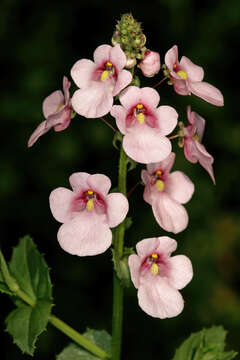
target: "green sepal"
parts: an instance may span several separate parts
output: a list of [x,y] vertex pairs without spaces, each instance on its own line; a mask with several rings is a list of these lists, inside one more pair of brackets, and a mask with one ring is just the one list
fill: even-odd
[[19,306],[9,314],[6,320],[7,327],[6,328],[7,332],[12,335],[14,343],[19,346],[23,353],[26,353],[30,355],[33,355],[35,348],[35,344],[38,337],[46,328],[49,318],[52,306],[51,302],[46,301],[42,300],[38,300],[33,308],[29,305],[23,304]]
[[191,334],[189,338],[184,341],[181,346],[177,349],[173,360],[227,360],[231,360],[235,358],[237,354],[235,351],[224,352],[225,344],[226,332],[222,326],[214,326],[208,329],[204,329],[196,333]]
[[120,150],[120,146],[122,143],[123,135],[118,131],[116,131],[114,135],[112,143],[114,147],[118,150]]
[[[83,348],[73,343],[71,343],[57,356],[57,360],[99,360],[100,358],[83,349]],[[95,344],[102,348],[106,353],[111,354],[111,336],[104,330],[99,330],[87,329],[87,330],[83,335]]]
[[130,171],[136,168],[137,164],[137,162],[130,158],[126,155],[127,159],[127,170]]
[[126,248],[128,247],[124,248],[124,249],[122,257],[119,259],[117,258],[116,253],[114,249],[112,249],[112,259],[114,264],[114,268],[116,272],[117,276],[121,282],[121,284],[125,287],[130,287],[131,283],[130,270],[129,272],[128,259],[129,255],[133,254],[135,253],[133,249],[134,248]]

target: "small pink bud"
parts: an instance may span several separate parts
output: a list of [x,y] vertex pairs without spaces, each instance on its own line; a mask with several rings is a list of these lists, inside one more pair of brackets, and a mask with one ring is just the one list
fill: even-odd
[[160,57],[159,53],[151,51],[146,51],[144,55],[144,59],[141,61],[140,66],[142,72],[144,76],[148,77],[152,77],[158,73],[160,69],[161,64],[160,63]]

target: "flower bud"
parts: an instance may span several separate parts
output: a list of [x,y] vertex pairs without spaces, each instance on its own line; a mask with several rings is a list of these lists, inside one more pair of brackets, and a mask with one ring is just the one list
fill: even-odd
[[125,68],[129,69],[133,68],[136,64],[136,58],[131,58],[127,57],[127,61],[125,67]]
[[142,72],[144,76],[148,77],[152,77],[159,72],[160,68],[160,57],[159,53],[151,51],[146,51],[144,54],[144,59],[141,61],[140,66]]

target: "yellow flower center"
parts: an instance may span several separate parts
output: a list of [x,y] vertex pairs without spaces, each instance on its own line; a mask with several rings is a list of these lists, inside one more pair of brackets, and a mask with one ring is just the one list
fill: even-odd
[[199,141],[199,137],[196,133],[193,137],[195,140]]
[[90,211],[94,208],[94,191],[92,190],[88,190],[86,194],[87,196],[86,195],[87,201],[86,208],[89,212]]
[[151,266],[151,271],[153,275],[157,275],[159,271],[158,265],[155,263],[154,262]]
[[145,117],[144,115],[145,109],[143,105],[144,104],[139,103],[141,104],[137,104],[135,108],[135,115],[139,123],[142,124],[145,122]]
[[163,181],[161,180],[157,180],[156,182],[156,186],[159,191],[162,192],[163,191],[165,186]]
[[188,79],[187,78],[187,73],[185,71],[181,70],[180,70],[176,72],[178,73],[177,74],[184,80]]
[[105,69],[102,73],[100,78],[102,82],[103,81],[104,81],[108,79],[110,75],[111,76],[114,72],[114,69],[113,64],[109,61],[108,60],[105,64]]

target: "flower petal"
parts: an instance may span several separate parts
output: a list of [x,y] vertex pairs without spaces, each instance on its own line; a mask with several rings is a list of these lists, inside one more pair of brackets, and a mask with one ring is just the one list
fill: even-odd
[[169,280],[171,285],[172,286],[177,289],[181,289],[185,287],[191,280],[193,276],[193,273],[192,264],[188,257],[187,257],[183,255],[178,255],[173,257],[169,258],[170,269],[168,275]]
[[[110,53],[110,58],[109,58],[112,63],[117,69],[119,71],[120,71],[125,67],[127,59],[125,54],[121,48],[119,44],[116,44],[115,46],[111,48]],[[129,72],[128,72],[129,74],[131,73]],[[131,81],[132,80],[128,81],[131,82]]]
[[189,82],[189,87],[192,93],[206,101],[216,106],[224,106],[224,101],[222,93],[215,87],[210,84],[206,82]]
[[70,220],[72,218],[71,211],[71,203],[74,196],[73,192],[71,190],[61,187],[59,187],[51,192],[49,197],[50,207],[52,213],[55,219],[60,222],[63,223]]
[[96,66],[93,61],[86,59],[81,59],[74,64],[71,70],[71,74],[72,78],[76,84],[79,88],[84,88],[90,86],[90,85],[92,81],[93,74],[96,68]]
[[41,136],[50,130],[50,127],[47,127],[47,122],[46,120],[42,122],[38,125],[38,126],[34,131],[30,137],[28,141],[28,147],[34,146],[33,145],[38,139]]
[[111,110],[110,112],[113,117],[115,118],[116,122],[117,125],[119,129],[122,134],[126,134],[126,119],[127,111],[123,106],[119,105],[114,105]]
[[192,182],[183,172],[179,171],[175,171],[168,176],[166,183],[166,190],[167,192],[173,200],[175,200],[180,203],[183,204],[187,203],[191,198],[193,194],[194,190],[194,185]]
[[111,187],[111,180],[106,175],[102,174],[93,174],[95,175],[90,175],[87,180],[87,182],[91,189],[97,192],[98,192],[104,196],[106,196],[108,193]]
[[77,173],[74,173],[69,177],[69,181],[74,193],[78,193],[83,190],[87,190],[89,186],[87,180],[91,175],[89,173],[83,172],[75,172]]
[[65,75],[63,78],[63,89],[65,101],[65,104],[68,104],[70,99],[70,96],[69,89],[71,85],[71,83]]
[[119,99],[120,102],[123,106],[127,110],[138,103],[138,99],[139,99],[141,95],[141,89],[135,86],[129,86],[120,94]]
[[178,114],[175,109],[170,106],[160,106],[155,110],[155,114],[157,114],[158,122],[159,129],[162,135],[167,135],[173,131],[177,124]]
[[183,55],[180,61],[180,65],[187,74],[187,78],[188,77],[190,81],[202,81],[202,80],[204,76],[204,72],[203,68],[193,63],[191,60],[184,56]]
[[137,253],[142,259],[146,257],[147,255],[152,253],[152,252],[156,251],[159,245],[159,239],[156,237],[152,238],[147,238],[140,241],[136,244],[136,247]]
[[214,159],[207,151],[204,146],[197,141],[195,143],[195,149],[197,153],[195,154],[194,152],[194,155],[198,157],[198,160],[201,165],[209,174],[214,184],[215,184],[215,179],[212,165],[214,161]]
[[189,90],[188,83],[186,80],[182,80],[176,79],[171,78],[171,79],[173,82],[173,86],[176,93],[180,95],[186,96],[191,94],[191,91]]
[[130,273],[131,279],[136,289],[137,288],[139,287],[139,271],[141,264],[140,257],[135,254],[133,254],[128,257],[128,261]]
[[199,140],[200,144],[201,143],[204,132],[205,126],[205,119],[203,118],[195,112],[192,112],[192,113],[194,117],[194,122],[196,126],[196,132],[198,136]]
[[167,194],[163,192],[157,196],[152,199],[152,207],[154,216],[159,225],[165,230],[169,232],[178,233],[182,231],[187,227],[188,223],[188,216],[187,212],[183,206],[179,203],[174,200]]
[[184,305],[183,299],[180,293],[175,289],[168,285],[164,279],[157,277],[152,280],[152,282],[145,282],[139,286],[138,293],[139,306],[149,315],[153,317],[161,318],[161,319],[174,317],[178,315],[182,312]]
[[152,88],[148,87],[145,87],[140,89],[140,97],[139,102],[141,102],[147,106],[148,107],[152,109],[157,107],[160,101],[160,96],[157,91]]
[[156,250],[160,253],[164,254],[168,256],[170,256],[170,254],[176,250],[177,246],[177,241],[167,236],[157,237],[159,243],[157,248]]
[[42,110],[45,118],[49,117],[48,116],[53,114],[57,112],[58,107],[65,104],[64,96],[62,92],[63,91],[58,90],[54,92],[44,99],[42,106]]
[[112,233],[106,223],[102,221],[102,218],[92,213],[88,213],[84,211],[81,214],[70,221],[62,225],[59,230],[57,236],[61,247],[66,251],[71,254],[81,256],[89,256],[96,255],[102,253],[107,250],[110,246],[112,241]]
[[147,169],[150,174],[151,172],[151,174],[160,169],[164,171],[165,174],[170,172],[171,169],[174,163],[175,159],[175,153],[171,152],[167,158],[160,162],[155,163],[151,164],[147,164]]
[[105,84],[95,82],[94,86],[87,88],[77,90],[73,95],[72,100],[72,105],[75,111],[79,114],[88,118],[97,118],[107,114],[111,109],[113,102],[113,98],[111,90],[103,85]]
[[129,208],[128,200],[127,199],[123,194],[119,193],[112,193],[108,195],[107,195],[106,199],[107,207],[107,212],[108,224],[110,228],[114,227],[120,224],[125,218],[128,212]]
[[94,62],[99,65],[109,60],[110,59],[110,55],[111,53],[112,47],[109,45],[104,44],[97,47],[93,54]]
[[178,63],[178,49],[177,45],[175,45],[170,49],[168,50],[165,56],[165,63],[168,68],[170,71],[173,70],[173,66],[177,63]]
[[132,81],[132,77],[131,73],[127,70],[123,69],[125,70],[120,71],[117,77],[117,82],[116,80],[115,86],[113,90],[113,96],[115,96],[123,89]]
[[133,128],[124,136],[123,143],[123,147],[128,156],[134,160],[140,163],[151,163],[160,161],[166,158],[170,154],[171,150],[171,142],[165,137],[161,136],[161,134],[154,129],[147,126],[140,125]]

